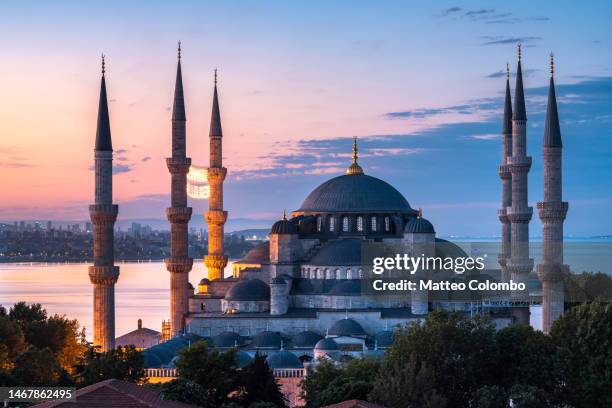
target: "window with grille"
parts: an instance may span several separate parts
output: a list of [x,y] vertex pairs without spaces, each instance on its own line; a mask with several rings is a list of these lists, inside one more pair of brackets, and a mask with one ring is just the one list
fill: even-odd
[[342,228],[343,232],[348,232],[349,230],[349,220],[346,216],[342,218]]
[[390,219],[389,217],[385,217],[384,221],[385,225],[385,231],[388,232],[390,231]]
[[376,232],[377,230],[377,220],[375,216],[371,217],[371,230],[372,232]]
[[363,218],[362,216],[358,216],[357,219],[357,231],[359,232],[363,232],[364,227],[363,224]]

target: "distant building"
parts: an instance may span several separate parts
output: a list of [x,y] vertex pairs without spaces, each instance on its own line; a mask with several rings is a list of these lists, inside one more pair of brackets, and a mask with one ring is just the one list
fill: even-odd
[[151,329],[142,327],[142,320],[138,318],[138,324],[137,329],[123,335],[115,339],[115,347],[133,345],[140,349],[146,349],[160,343],[161,339],[161,333]]

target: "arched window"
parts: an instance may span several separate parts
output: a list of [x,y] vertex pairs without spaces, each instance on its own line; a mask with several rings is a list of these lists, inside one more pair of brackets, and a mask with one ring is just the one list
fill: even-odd
[[326,268],[325,271],[325,279],[333,279],[333,271],[329,270],[331,269]]
[[345,215],[342,219],[342,231],[344,232],[348,232],[349,230],[349,218],[346,216]]
[[352,271],[349,267],[346,271],[346,279],[350,279],[354,278],[352,276]]
[[390,219],[388,216],[384,218],[385,230],[387,232],[391,231],[390,230]]
[[335,219],[333,216],[329,218],[329,230],[330,232],[334,232],[335,230]]
[[363,279],[364,275],[364,273],[363,269],[360,268],[358,271],[358,275],[359,279]]
[[362,216],[358,216],[357,219],[357,231],[359,232],[363,232],[364,227],[363,218]]
[[376,232],[377,230],[377,220],[375,216],[372,216],[371,219],[371,230],[372,232]]
[[340,279],[342,279],[341,272],[341,271],[338,267],[335,271],[335,278],[339,280]]
[[317,231],[320,232],[322,231],[322,218],[321,216],[317,216]]
[[317,274],[316,278],[319,279],[324,279],[324,274],[323,270],[322,270],[318,268],[316,270],[316,276]]

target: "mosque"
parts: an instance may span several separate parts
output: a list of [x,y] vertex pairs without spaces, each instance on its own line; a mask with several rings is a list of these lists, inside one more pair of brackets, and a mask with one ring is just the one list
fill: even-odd
[[[269,364],[280,377],[303,376],[304,364],[315,364],[321,357],[335,361],[366,355],[378,355],[392,344],[394,327],[424,319],[429,311],[439,308],[473,312],[474,302],[441,302],[432,300],[426,292],[416,291],[400,299],[363,296],[361,282],[365,275],[362,253],[364,243],[428,244],[432,255],[443,257],[467,257],[459,246],[436,237],[435,227],[392,185],[367,173],[359,164],[357,140],[353,139],[353,156],[345,172],[315,187],[298,208],[271,225],[268,241],[254,248],[241,260],[233,264],[231,276],[224,276],[228,260],[224,252],[224,225],[228,215],[223,203],[223,184],[227,171],[222,162],[223,135],[215,71],[210,133],[210,159],[206,174],[210,188],[209,209],[205,214],[208,230],[208,254],[204,259],[209,273],[194,288],[188,281],[193,261],[187,253],[187,226],[193,212],[187,201],[187,176],[192,160],[186,156],[186,119],[179,45],[179,52],[172,117],[172,154],[166,161],[171,177],[171,206],[165,211],[171,227],[171,255],[165,262],[170,275],[171,330],[173,339],[145,351],[148,366],[158,368],[171,367],[176,349],[200,338],[208,339],[210,346],[221,349],[238,348],[241,364],[245,364],[257,352],[267,355]],[[529,258],[529,224],[533,210],[528,204],[527,176],[532,162],[526,151],[526,117],[520,46],[513,105],[511,101],[509,68],[507,72],[502,134],[502,163],[498,169],[502,184],[502,208],[498,211],[502,239],[498,275],[490,271],[490,275],[501,281],[513,280],[526,282],[533,271],[533,259]],[[114,285],[120,275],[112,254],[113,226],[118,210],[112,202],[112,147],[103,68],[95,152],[96,202],[90,208],[94,234],[94,263],[89,273],[94,289],[94,342],[104,350],[114,347]],[[563,313],[563,275],[568,269],[563,263],[563,223],[569,205],[562,201],[561,170],[562,147],[553,76],[552,54],[548,107],[542,153],[544,164],[544,201],[537,204],[543,227],[543,259],[537,270],[542,289],[544,331],[548,331],[553,320]],[[498,328],[510,324],[529,324],[529,299],[509,299],[512,306],[495,310],[492,316]]]

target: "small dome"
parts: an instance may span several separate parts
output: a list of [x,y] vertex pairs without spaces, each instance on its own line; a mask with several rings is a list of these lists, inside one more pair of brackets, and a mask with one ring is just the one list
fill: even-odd
[[199,285],[210,285],[210,280],[206,278],[203,278],[199,283]]
[[329,330],[329,335],[342,336],[361,336],[366,334],[364,330],[361,325],[354,320],[349,318],[345,318],[336,322]]
[[294,347],[299,348],[306,348],[310,349],[314,348],[317,343],[324,337],[319,334],[312,331],[304,331],[299,333],[292,337],[292,343]]
[[225,295],[225,299],[231,301],[265,301],[270,299],[270,289],[268,285],[259,279],[247,279],[245,280],[241,280],[232,285]]
[[316,344],[314,348],[315,350],[324,351],[335,351],[339,349],[337,343],[331,338],[326,338],[319,340]]
[[281,343],[282,339],[280,334],[277,332],[267,331],[263,331],[252,337],[252,344],[257,348],[275,348],[277,349],[281,347]]
[[426,219],[421,217],[417,217],[410,220],[406,225],[404,229],[404,233],[426,233],[431,234],[435,233],[433,225]]
[[281,350],[268,356],[267,359],[268,366],[273,369],[278,368],[303,368],[303,364],[296,355],[286,350]]
[[254,264],[269,263],[269,241],[267,241],[258,245],[257,245],[247,252],[244,258],[237,262],[239,263]]
[[290,221],[285,218],[274,223],[271,229],[271,234],[297,234],[298,230],[297,226]]
[[212,338],[212,345],[215,347],[227,348],[228,347],[233,347],[237,345],[239,346],[243,344],[243,340],[241,336],[234,332],[225,331]]
[[244,351],[240,350],[238,350],[235,354],[236,358],[238,362],[238,366],[239,368],[243,368],[251,362],[252,358],[249,354]]
[[394,333],[391,331],[385,330],[387,331],[383,331],[379,332],[375,335],[375,344],[377,347],[386,348],[391,347],[394,341]]
[[193,290],[194,288],[193,286],[189,281],[186,286],[188,287],[186,288]]

